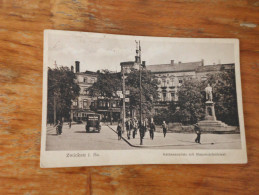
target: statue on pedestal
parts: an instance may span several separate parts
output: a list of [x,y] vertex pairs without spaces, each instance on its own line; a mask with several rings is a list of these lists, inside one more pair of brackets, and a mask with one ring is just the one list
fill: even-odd
[[212,95],[212,88],[209,83],[205,89],[206,95],[206,100],[208,101],[212,101],[213,96]]
[[[214,132],[218,132],[233,131],[234,129],[221,121],[217,120],[215,110],[215,106],[214,108],[215,102],[214,104],[213,99],[212,88],[209,83],[205,89],[206,94],[205,107],[205,116],[204,120],[199,121],[198,124],[201,131]],[[235,126],[234,128],[236,128]]]
[[212,97],[213,99],[212,92],[212,87],[210,85],[209,83],[205,89],[206,94],[205,111],[205,119],[208,120],[212,120],[216,121],[215,111],[214,104],[212,100],[213,100]]

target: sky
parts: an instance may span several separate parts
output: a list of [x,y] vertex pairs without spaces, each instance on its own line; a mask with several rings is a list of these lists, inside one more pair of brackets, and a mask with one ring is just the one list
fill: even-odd
[[140,40],[142,53],[142,61],[146,61],[146,65],[165,64],[169,64],[172,59],[175,63],[182,62],[194,62],[204,59],[204,65],[211,65],[214,63],[235,63],[234,46],[233,42],[223,41],[225,42],[205,41],[200,42],[194,39],[183,40],[185,41],[167,38],[123,36],[102,34],[70,32],[68,33],[60,31],[49,31],[47,40],[48,54],[47,60],[48,66],[53,68],[55,61],[58,66],[68,66],[75,65],[75,61],[80,61],[80,71],[96,71],[102,69],[108,69],[114,71],[120,71],[120,62],[129,61],[134,61],[136,52],[136,45],[135,40]]

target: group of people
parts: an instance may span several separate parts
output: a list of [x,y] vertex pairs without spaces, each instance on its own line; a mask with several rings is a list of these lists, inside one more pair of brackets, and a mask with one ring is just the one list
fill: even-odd
[[[145,137],[147,131],[149,130],[150,139],[154,140],[154,133],[156,130],[156,126],[153,120],[153,118],[150,118],[150,120],[146,119],[141,122],[141,125],[140,122],[135,118],[131,118],[133,119],[127,119],[125,123],[126,131],[127,135],[127,139],[130,139],[131,137],[131,132],[133,140],[137,134],[138,131],[138,129],[140,134],[141,140]],[[198,124],[195,124],[194,126],[194,130],[197,135],[195,142],[200,144],[201,132],[201,131]],[[123,126],[122,128],[122,123],[120,120],[118,123],[117,130],[118,136],[118,140],[121,140],[122,136]],[[168,126],[165,121],[163,121],[162,126],[163,133],[164,137],[166,137]]]
[[[149,131],[150,139],[154,140],[154,133],[156,130],[156,126],[154,122],[153,118],[147,119],[147,118],[141,121],[141,123],[135,118],[128,118],[125,122],[126,131],[127,135],[127,139],[130,139],[131,137],[131,133],[133,140],[136,136],[139,129],[140,136],[142,140],[145,136],[147,131]],[[121,138],[123,129],[121,120],[120,122],[119,120],[117,128],[118,138],[119,141]],[[167,131],[168,127],[165,121],[163,121],[162,127],[164,136],[165,138]]]

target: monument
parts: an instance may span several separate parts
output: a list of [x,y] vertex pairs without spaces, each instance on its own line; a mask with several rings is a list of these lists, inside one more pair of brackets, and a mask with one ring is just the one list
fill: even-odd
[[205,109],[205,120],[199,121],[198,124],[200,128],[202,131],[215,132],[223,132],[234,131],[238,128],[237,127],[231,126],[228,125],[223,122],[216,119],[216,117],[213,99],[213,90],[209,83],[205,89],[206,96]]

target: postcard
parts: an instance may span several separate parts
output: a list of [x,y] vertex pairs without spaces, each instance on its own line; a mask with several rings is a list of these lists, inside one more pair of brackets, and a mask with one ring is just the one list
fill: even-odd
[[241,88],[239,51],[239,39],[201,38],[178,38],[118,35],[97,33],[53,30],[44,30],[43,90],[41,151],[40,167],[45,168],[113,165],[148,164],[234,164],[247,163],[247,159]]

